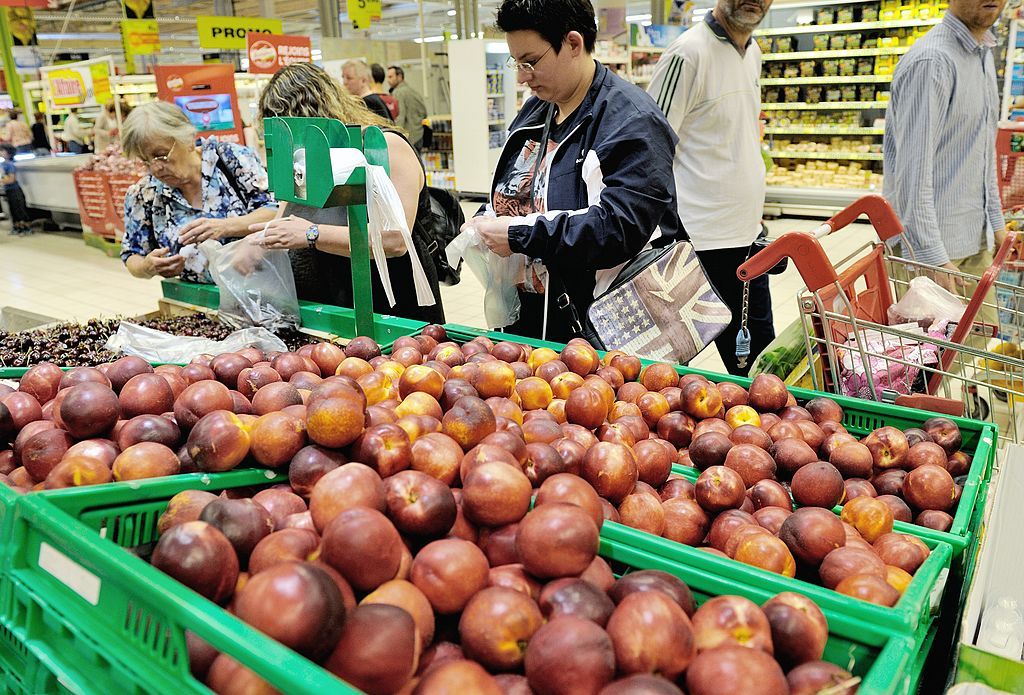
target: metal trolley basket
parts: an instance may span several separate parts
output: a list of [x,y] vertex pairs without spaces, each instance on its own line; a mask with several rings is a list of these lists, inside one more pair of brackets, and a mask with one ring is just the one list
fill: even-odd
[[[892,208],[881,196],[871,195],[858,200],[810,233],[788,232],[739,267],[736,275],[746,281],[765,273],[784,257],[792,258],[806,285],[797,295],[814,389],[993,422],[999,426],[1000,439],[1006,442],[1024,442],[1024,411],[1015,417],[1013,404],[1024,404],[1024,360],[1021,353],[1021,339],[1024,334],[1024,265],[1015,259],[1016,234],[1011,231],[996,252],[993,265],[980,277],[901,258],[887,245],[904,231]],[[947,333],[936,335],[908,325],[888,326],[888,310],[908,291],[911,279],[922,274],[951,283],[966,309],[959,322],[950,324]],[[864,213],[879,237],[835,265],[829,260],[818,239],[847,227]],[[998,326],[978,320],[983,307],[998,315]]]

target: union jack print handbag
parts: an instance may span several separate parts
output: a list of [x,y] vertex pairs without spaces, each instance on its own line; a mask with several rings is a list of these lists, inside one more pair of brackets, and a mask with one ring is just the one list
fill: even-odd
[[586,333],[597,349],[616,349],[648,359],[685,364],[698,354],[726,329],[732,320],[731,311],[721,299],[709,281],[690,242],[677,241],[664,247],[649,249],[638,254],[620,273],[608,291],[597,298],[588,309]]

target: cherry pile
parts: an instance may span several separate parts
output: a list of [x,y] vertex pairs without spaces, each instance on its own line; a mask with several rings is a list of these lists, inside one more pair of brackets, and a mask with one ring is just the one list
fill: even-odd
[[[63,323],[44,329],[16,332],[0,332],[0,368],[24,367],[41,362],[52,362],[59,365],[94,366],[117,359],[118,355],[105,350],[104,346],[111,335],[117,332],[122,318],[92,319],[83,324]],[[177,335],[202,337],[222,341],[232,332],[231,328],[202,314],[132,322],[139,325]],[[310,337],[297,331],[289,331],[278,335],[291,351],[313,341]]]

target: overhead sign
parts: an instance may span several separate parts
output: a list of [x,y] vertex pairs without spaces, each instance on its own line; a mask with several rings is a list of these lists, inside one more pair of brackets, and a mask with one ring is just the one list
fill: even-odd
[[159,53],[161,48],[158,23],[151,19],[130,19],[121,21],[122,39],[126,57],[130,58],[139,55],[148,55]]
[[364,29],[369,28],[373,19],[381,20],[382,12],[382,4],[381,0],[346,0],[347,13],[354,29]]
[[46,97],[49,106],[58,110],[77,107],[106,105],[112,98],[110,83],[111,64],[108,58],[68,64],[57,67],[44,68],[40,71],[47,86]]
[[274,74],[283,67],[296,63],[312,62],[311,42],[309,37],[301,36],[249,33],[247,37],[248,69],[250,73],[265,74]]
[[123,8],[124,11],[123,16],[128,19],[150,19],[154,18],[154,10],[152,0],[122,0]]
[[246,50],[248,33],[283,34],[283,25],[281,20],[261,18],[213,16],[197,16],[197,25],[200,47],[206,49]]
[[4,10],[12,40],[13,46],[30,46],[38,44],[36,33],[36,23],[32,8],[22,5],[14,6],[8,5]]
[[244,142],[241,121],[234,80],[234,65],[221,63],[206,65],[156,65],[155,70],[158,98],[178,106],[185,114],[201,137],[216,136],[221,140],[240,144]]

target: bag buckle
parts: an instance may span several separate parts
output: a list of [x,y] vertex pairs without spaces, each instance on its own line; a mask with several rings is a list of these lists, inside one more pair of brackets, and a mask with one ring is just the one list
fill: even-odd
[[564,310],[569,308],[571,304],[571,300],[567,293],[561,293],[556,299],[557,305],[559,309]]
[[433,255],[437,250],[440,246],[436,240],[431,240],[426,250],[429,255]]

